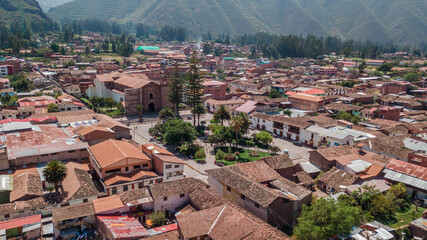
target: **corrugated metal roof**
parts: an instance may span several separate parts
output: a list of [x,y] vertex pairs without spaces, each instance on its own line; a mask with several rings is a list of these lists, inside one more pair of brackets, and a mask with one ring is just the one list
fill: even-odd
[[427,151],[427,143],[410,138],[406,138],[403,142],[404,142],[405,147],[411,150],[418,151],[420,150]]
[[396,172],[392,170],[388,169],[384,169],[383,171],[385,174],[384,178],[390,180],[397,182],[403,183],[407,185],[421,189],[425,191],[427,191],[427,181],[417,178],[411,176]]

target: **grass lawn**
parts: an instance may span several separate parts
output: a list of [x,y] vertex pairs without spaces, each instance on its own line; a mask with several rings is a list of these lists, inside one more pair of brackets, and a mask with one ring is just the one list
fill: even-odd
[[[256,157],[254,157],[250,156],[250,150],[240,148],[237,150],[239,153],[238,161],[233,161],[221,160],[216,162],[220,162],[225,163],[223,164],[227,166],[229,165],[233,165],[238,162],[249,162],[256,161],[264,157],[272,156],[271,155],[271,154],[263,152],[259,152],[260,156]],[[215,149],[215,154],[217,150],[220,149],[226,153],[228,153],[228,147],[221,147],[223,148],[219,148]],[[236,152],[236,148],[234,147],[231,148],[232,152],[232,153]]]
[[389,224],[390,227],[395,228],[395,229],[408,224],[414,220],[420,218],[425,210],[425,208],[419,207],[418,208],[418,212],[415,211],[416,209],[415,205],[411,205],[410,209],[408,211],[404,212],[397,212],[395,215],[395,221]]

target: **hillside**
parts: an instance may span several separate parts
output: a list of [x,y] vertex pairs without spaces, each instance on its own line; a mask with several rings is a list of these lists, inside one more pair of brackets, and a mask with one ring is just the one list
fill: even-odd
[[419,42],[427,40],[427,0],[421,0],[298,0],[156,0],[76,0],[51,9],[48,14],[57,21],[65,21],[74,19],[97,18],[105,20],[132,21],[142,22],[154,27],[165,25],[178,25],[183,26],[195,33],[203,33],[210,31],[215,34],[222,33],[240,34],[256,32],[263,30],[278,33],[283,33],[327,35],[337,35],[343,38],[362,39],[369,39],[377,41]]
[[50,8],[58,6],[71,1],[73,0],[38,0],[39,4],[43,11],[47,12]]
[[0,23],[11,24],[9,23],[16,22],[21,23],[22,18],[34,31],[40,31],[50,29],[54,26],[52,19],[43,12],[36,0],[0,0]]

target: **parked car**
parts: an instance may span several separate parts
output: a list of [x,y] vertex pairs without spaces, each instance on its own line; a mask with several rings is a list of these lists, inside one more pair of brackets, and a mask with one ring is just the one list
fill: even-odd
[[293,144],[297,146],[301,146],[300,147],[304,145],[302,143],[298,141],[294,141]]
[[187,118],[187,120],[191,120],[192,118],[190,114]]

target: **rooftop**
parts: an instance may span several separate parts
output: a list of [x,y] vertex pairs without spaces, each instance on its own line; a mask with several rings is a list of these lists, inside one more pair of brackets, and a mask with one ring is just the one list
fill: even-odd
[[117,163],[123,161],[127,159],[131,159],[134,161],[139,161],[144,162],[151,161],[150,158],[143,153],[135,146],[130,143],[124,141],[112,140],[110,139],[90,147],[89,148],[99,165],[104,168]]

